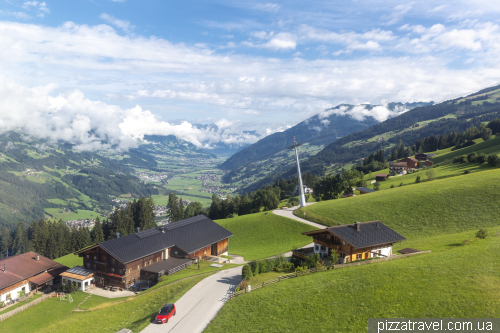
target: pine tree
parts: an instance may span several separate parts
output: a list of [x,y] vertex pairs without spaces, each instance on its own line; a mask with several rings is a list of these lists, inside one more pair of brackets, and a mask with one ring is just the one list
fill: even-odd
[[49,235],[49,226],[46,220],[45,219],[41,219],[37,222],[36,223],[35,228],[32,240],[32,244],[35,251],[35,252],[41,254],[45,256],[47,243]]
[[179,201],[176,213],[177,213],[176,220],[177,221],[184,219],[184,208],[183,199],[181,198],[180,197]]
[[99,217],[97,217],[95,221],[95,224],[93,229],[92,230],[91,234],[92,242],[93,244],[97,244],[103,242],[104,240],[104,234],[103,230]]
[[48,238],[46,249],[44,255],[49,258],[52,259],[58,258],[60,255],[58,246],[59,246],[55,236],[52,232]]
[[6,228],[8,227],[4,227],[4,230],[3,228],[0,240],[0,259],[4,257],[5,256],[9,256],[9,250],[11,243],[11,237],[8,229]]
[[178,199],[175,193],[170,193],[168,202],[167,207],[169,211],[168,217],[169,216],[172,222],[174,222],[174,216],[176,215]]
[[12,248],[12,254],[14,255],[21,254],[27,252],[28,245],[27,230],[26,230],[24,222],[20,221],[17,226],[14,232]]

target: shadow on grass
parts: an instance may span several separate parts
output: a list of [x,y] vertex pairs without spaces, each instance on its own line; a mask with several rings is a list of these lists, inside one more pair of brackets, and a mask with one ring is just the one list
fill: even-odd
[[448,244],[445,246],[452,247],[457,247],[465,245],[462,243],[451,243],[453,244]]
[[[157,312],[155,312],[150,315],[147,315],[140,318],[130,323],[130,327],[127,328],[132,329],[134,330],[132,331],[136,331],[141,327],[142,327],[141,330],[148,326],[150,324],[156,324],[155,320],[156,318]],[[146,323],[146,324],[143,328],[142,326]]]

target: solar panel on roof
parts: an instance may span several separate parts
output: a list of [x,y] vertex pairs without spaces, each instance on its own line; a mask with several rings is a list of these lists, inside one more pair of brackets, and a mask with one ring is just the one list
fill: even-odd
[[193,223],[198,222],[206,218],[205,216],[198,216],[184,220],[178,221],[179,222],[170,223],[163,227],[167,230],[172,230],[176,228],[182,227]]
[[160,233],[160,231],[158,229],[154,228],[150,229],[149,229],[139,232],[140,233],[136,233],[137,237],[141,239],[147,237]]
[[75,267],[66,271],[66,272],[83,276],[87,276],[93,273],[84,269],[76,267]]

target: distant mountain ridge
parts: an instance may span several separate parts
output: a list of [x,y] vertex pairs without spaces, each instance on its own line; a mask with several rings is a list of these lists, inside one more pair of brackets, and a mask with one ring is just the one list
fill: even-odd
[[[327,145],[353,132],[362,130],[378,123],[374,117],[369,115],[364,115],[358,119],[353,118],[357,115],[350,114],[355,108],[364,109],[368,114],[376,108],[382,106],[366,104],[358,105],[341,104],[333,108],[328,109],[307,119],[292,127],[282,132],[277,132],[263,138],[257,142],[243,149],[236,153],[219,166],[221,169],[228,170],[234,169],[252,162],[258,161],[266,158],[288,147],[292,142],[294,138],[299,142],[309,142],[315,146]],[[403,112],[420,106],[432,104],[421,102],[419,103],[390,103],[384,107],[393,112],[399,109]]]

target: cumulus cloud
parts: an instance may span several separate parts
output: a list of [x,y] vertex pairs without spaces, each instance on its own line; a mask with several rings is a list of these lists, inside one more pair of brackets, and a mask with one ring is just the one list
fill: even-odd
[[212,145],[220,142],[239,145],[252,143],[257,140],[257,136],[240,132],[232,123],[224,119],[217,122],[215,128],[201,129],[186,121],[179,124],[172,124],[160,119],[149,111],[137,106],[127,109],[86,98],[81,91],[76,90],[52,96],[57,85],[38,86],[30,88],[15,83],[0,75],[0,132],[18,130],[37,138],[47,139],[51,141],[63,140],[74,144],[76,149],[83,150],[115,149],[121,151],[136,147],[138,139],[142,139],[146,134],[167,135],[172,135],[190,142],[199,147],[211,148]]
[[260,39],[268,39],[269,41],[265,43],[255,43],[247,41],[241,43],[244,45],[250,47],[271,49],[276,51],[281,50],[292,50],[296,48],[297,44],[295,35],[290,33],[285,32],[281,32],[276,34],[274,32],[268,33],[262,31],[253,33],[252,35]]
[[125,32],[129,32],[134,29],[134,26],[130,24],[130,22],[126,20],[121,20],[116,18],[112,15],[107,14],[103,12],[100,16],[101,19],[121,29]]
[[[371,117],[380,122],[387,120],[388,118],[397,116],[409,110],[405,107],[397,106],[391,111],[386,105],[370,106],[361,104],[352,107],[350,106],[344,105],[334,108],[323,111],[318,114],[318,119],[325,119],[320,122],[326,125],[330,122],[326,119],[333,115],[348,116],[356,120],[361,121],[365,120],[367,117]],[[326,121],[328,123],[323,123]]]

